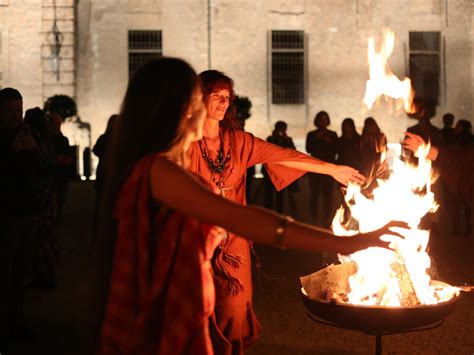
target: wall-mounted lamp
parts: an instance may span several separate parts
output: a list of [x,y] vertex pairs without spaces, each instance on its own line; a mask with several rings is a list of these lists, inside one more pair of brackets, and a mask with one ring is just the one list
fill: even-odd
[[53,25],[51,31],[47,32],[47,41],[50,47],[51,53],[48,59],[53,73],[55,73],[57,81],[61,80],[60,79],[60,53],[63,41],[64,41],[64,35],[59,30],[57,23],[57,15],[56,11],[57,9],[56,4],[56,0],[53,0],[53,8],[54,12]]

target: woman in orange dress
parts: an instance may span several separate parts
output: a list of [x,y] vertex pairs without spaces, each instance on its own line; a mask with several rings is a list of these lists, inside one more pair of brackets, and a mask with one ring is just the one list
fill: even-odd
[[[207,116],[204,124],[203,139],[190,145],[191,163],[189,169],[217,187],[223,196],[230,200],[244,204],[246,203],[245,185],[247,168],[263,162],[270,178],[278,191],[284,188],[307,172],[312,172],[329,175],[346,186],[349,181],[363,183],[364,177],[351,167],[337,165],[322,161],[292,149],[283,148],[265,141],[241,130],[228,128],[230,119],[228,109],[234,95],[232,79],[217,70],[208,70],[199,75],[202,84],[204,101],[207,109]],[[216,310],[211,327],[211,334],[216,352],[220,354],[240,354],[257,339],[260,327],[252,306],[251,251],[251,242],[241,236],[229,232],[219,246],[213,259],[213,266],[216,282]]]
[[111,243],[115,244],[110,284],[98,347],[98,354],[220,354],[211,342],[209,320],[214,314],[215,293],[211,259],[218,244],[223,242],[225,235],[223,230],[215,225],[261,243],[311,250],[330,250],[346,254],[372,246],[388,247],[388,243],[380,240],[379,236],[388,232],[388,226],[369,234],[348,238],[336,237],[330,232],[292,221],[282,216],[258,207],[247,207],[222,198],[212,191],[213,187],[187,171],[190,145],[201,138],[205,113],[199,81],[193,69],[180,59],[161,58],[149,62],[138,71],[129,83],[118,124],[107,153],[107,165],[103,195],[101,201],[98,239],[104,244]]

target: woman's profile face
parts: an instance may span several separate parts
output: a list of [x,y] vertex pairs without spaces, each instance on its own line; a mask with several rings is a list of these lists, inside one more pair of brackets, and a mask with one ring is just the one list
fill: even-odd
[[205,106],[203,102],[203,98],[202,91],[200,85],[198,85],[193,92],[188,109],[184,118],[184,125],[186,140],[189,142],[197,141],[201,139],[203,134],[203,128],[204,120],[206,116],[206,110]]
[[221,121],[224,117],[230,103],[230,93],[228,89],[219,89],[209,94],[206,101],[207,118],[214,120]]

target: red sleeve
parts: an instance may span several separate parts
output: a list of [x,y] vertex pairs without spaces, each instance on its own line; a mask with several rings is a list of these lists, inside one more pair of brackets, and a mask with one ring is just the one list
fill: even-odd
[[294,161],[314,163],[314,159],[309,156],[294,149],[284,148],[265,141],[256,137],[249,133],[243,132],[245,136],[245,140],[249,146],[250,152],[247,164],[247,168],[256,164],[264,164],[271,180],[278,191],[284,188],[305,174],[306,172],[278,164],[278,162],[289,161]]

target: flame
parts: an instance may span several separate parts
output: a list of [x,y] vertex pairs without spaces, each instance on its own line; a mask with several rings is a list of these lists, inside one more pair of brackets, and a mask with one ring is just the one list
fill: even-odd
[[375,41],[373,37],[369,37],[368,44],[369,78],[366,84],[366,91],[363,101],[367,108],[371,109],[375,101],[382,95],[398,100],[402,100],[405,111],[410,114],[414,109],[413,104],[414,92],[411,85],[411,80],[405,77],[402,82],[392,73],[389,67],[388,62],[393,50],[395,41],[395,34],[390,30],[384,29],[384,40],[380,52],[376,52],[375,47]]
[[[421,219],[426,213],[435,212],[438,206],[431,190],[432,175],[431,170],[431,163],[426,157],[430,146],[422,146],[417,153],[419,157],[419,163],[416,167],[402,162],[399,158],[394,159],[393,171],[387,180],[378,180],[378,187],[374,189],[372,197],[368,198],[363,195],[359,186],[354,184],[348,186],[345,196],[346,203],[349,207],[353,218],[359,222],[359,232],[368,232],[379,228],[392,220],[406,221],[411,229],[393,229],[403,235],[405,239],[396,238],[394,251],[381,248],[370,248],[360,251],[348,256],[339,256],[341,263],[352,262],[357,263],[357,272],[348,279],[351,291],[348,297],[350,303],[356,304],[390,306],[401,306],[403,298],[396,272],[393,267],[394,263],[402,264],[408,273],[413,289],[420,304],[433,304],[448,300],[460,292],[458,288],[450,286],[433,285],[427,271],[430,267],[430,258],[426,251],[429,239],[429,231],[417,229]],[[354,235],[356,231],[345,228],[341,223],[345,210],[341,207],[334,218],[332,228],[336,235]]]

